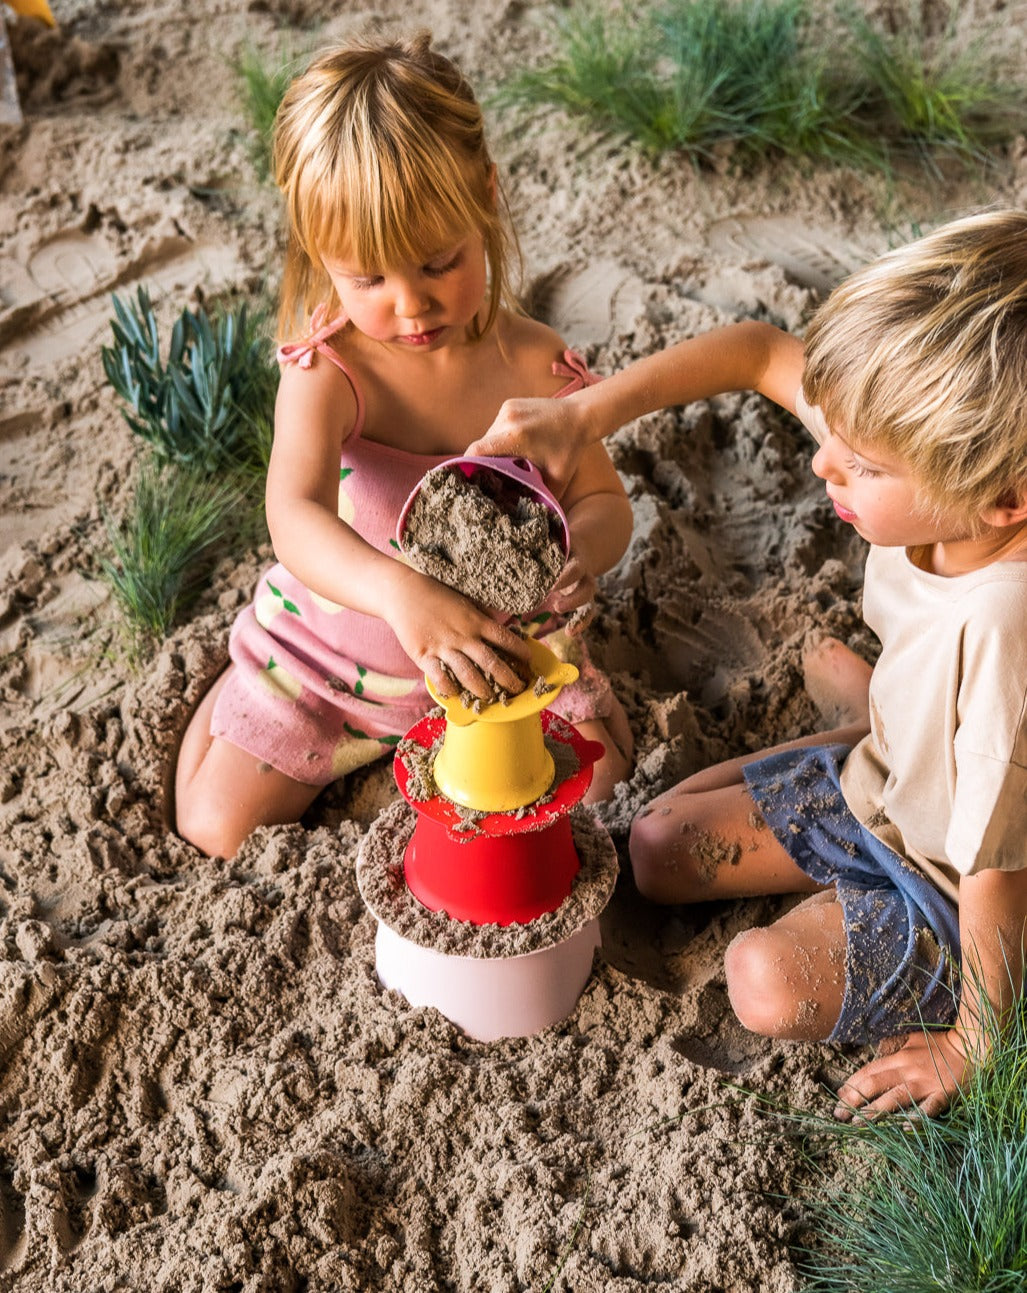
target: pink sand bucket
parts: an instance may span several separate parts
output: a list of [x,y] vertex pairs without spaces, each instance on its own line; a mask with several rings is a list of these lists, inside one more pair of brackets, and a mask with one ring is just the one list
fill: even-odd
[[[483,470],[488,469],[515,483],[521,493],[542,503],[555,518],[560,534],[560,542],[565,556],[569,555],[570,547],[569,529],[566,516],[557,500],[545,484],[540,470],[527,459],[499,456],[457,456],[432,468],[426,475],[457,469],[470,479]],[[423,485],[423,478],[410,493],[402,509],[397,526],[396,538],[402,550],[407,517]]]

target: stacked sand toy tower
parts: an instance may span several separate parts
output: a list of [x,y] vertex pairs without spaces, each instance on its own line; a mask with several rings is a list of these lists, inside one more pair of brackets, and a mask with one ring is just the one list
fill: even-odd
[[545,708],[578,673],[537,642],[528,643],[538,682],[506,702],[496,701],[477,712],[458,697],[432,696],[442,708],[415,724],[397,751],[394,771],[402,798],[383,812],[369,830],[356,863],[362,896],[377,920],[376,965],[379,980],[417,1006],[434,1006],[471,1036],[483,1040],[532,1035],[572,1012],[591,972],[593,953],[600,943],[599,916],[611,896],[617,873],[615,850],[606,833],[580,805],[603,749]]

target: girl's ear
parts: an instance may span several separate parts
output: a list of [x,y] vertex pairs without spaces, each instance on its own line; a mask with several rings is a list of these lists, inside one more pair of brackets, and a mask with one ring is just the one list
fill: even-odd
[[1027,519],[1027,489],[1011,489],[991,507],[984,509],[982,517],[986,524],[996,527],[1003,527],[1021,523]]

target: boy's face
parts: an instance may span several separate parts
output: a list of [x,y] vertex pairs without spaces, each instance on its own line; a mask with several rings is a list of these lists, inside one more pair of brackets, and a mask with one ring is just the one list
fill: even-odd
[[972,528],[965,516],[925,506],[923,489],[903,461],[894,455],[881,450],[857,451],[841,436],[832,431],[820,445],[812,461],[812,469],[825,483],[827,492],[840,518],[851,525],[865,540],[880,546],[916,546],[963,539],[971,534]]

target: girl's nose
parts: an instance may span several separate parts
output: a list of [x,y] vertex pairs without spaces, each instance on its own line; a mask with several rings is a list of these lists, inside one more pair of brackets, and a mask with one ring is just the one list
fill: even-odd
[[414,318],[426,311],[428,307],[428,300],[426,294],[419,290],[414,284],[405,283],[399,285],[396,290],[394,309],[396,316],[403,318]]

